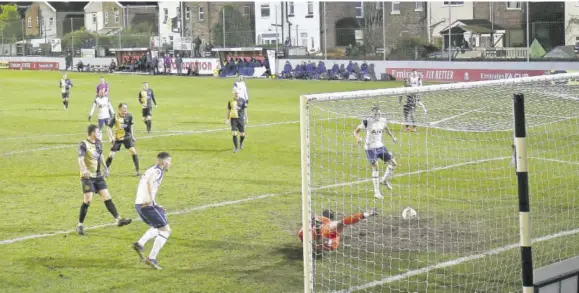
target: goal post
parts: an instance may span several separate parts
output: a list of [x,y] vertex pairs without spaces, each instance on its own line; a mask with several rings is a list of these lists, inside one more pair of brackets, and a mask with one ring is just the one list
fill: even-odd
[[[579,114],[579,87],[570,81],[579,79],[579,72],[501,80],[384,89],[307,95],[300,97],[301,168],[302,182],[302,220],[304,255],[304,292],[529,292],[532,288],[532,263],[539,267],[579,255],[579,222],[575,219],[579,208]],[[378,179],[389,178],[392,190],[381,184],[379,189],[383,198],[376,197],[375,172],[368,161],[372,155],[354,139],[354,131],[362,120],[372,119],[375,107],[379,109],[391,132],[400,141],[396,145],[388,135],[383,135],[384,145],[396,161],[396,166],[378,163]],[[526,127],[525,139],[515,126],[521,113]],[[420,101],[425,108],[408,106],[409,97]],[[402,211],[409,207],[417,213],[414,217],[402,217]],[[517,115],[517,101],[524,101],[524,111]],[[322,230],[330,234],[330,238],[318,237]],[[521,188],[526,179],[529,187]]]

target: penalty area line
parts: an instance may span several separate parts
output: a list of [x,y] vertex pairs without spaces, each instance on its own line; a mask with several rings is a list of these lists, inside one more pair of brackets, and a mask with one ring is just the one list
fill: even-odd
[[[215,132],[228,131],[232,130],[229,128],[218,128],[214,129],[196,130],[186,131],[170,132],[165,134],[144,136],[137,138],[137,141],[141,139],[148,139],[162,137],[175,136],[197,134],[211,133]],[[0,153],[0,157],[27,153],[31,153],[43,151],[53,150],[66,148],[70,148],[78,146],[78,144],[70,144],[68,145],[64,145],[49,147],[43,147],[34,149],[15,151],[4,153]],[[299,121],[288,121],[286,122],[280,122],[268,123],[252,125],[247,125],[246,128],[247,129],[262,127],[293,124],[299,123]]]
[[575,165],[579,165],[579,162],[568,161],[555,159],[544,158],[534,157],[528,157],[531,159],[545,161],[549,162],[553,162],[565,164]]
[[[401,274],[385,278],[381,280],[370,282],[359,286],[355,286],[341,291],[332,291],[332,293],[349,293],[354,291],[367,289],[386,284],[398,281],[412,277],[431,272],[431,271],[459,265],[463,263],[468,262],[495,255],[520,247],[520,243],[516,243],[485,251],[481,253],[463,257],[429,266],[414,270]],[[532,243],[538,243],[562,237],[571,236],[579,233],[579,229],[565,231],[533,239]]]
[[[270,193],[242,199],[221,202],[203,205],[168,213],[166,215],[179,215],[191,213],[191,212],[205,210],[211,208],[215,208],[224,206],[241,204],[247,202],[280,196],[300,193],[300,190],[297,190],[280,193]],[[466,162],[425,170],[419,170],[395,175],[395,177],[400,177],[425,173],[442,170],[485,162],[506,159],[512,157],[500,157],[498,158],[488,159]],[[49,237],[66,234],[74,233],[76,230],[66,230],[64,231],[58,231],[54,232],[30,235],[14,238],[12,239],[0,240],[0,245],[5,245],[28,240],[33,239]],[[311,190],[320,190],[363,183],[371,180],[365,179],[355,182],[350,182],[339,184],[334,184],[314,188]],[[85,230],[91,230],[115,226],[114,222],[106,224],[102,224],[85,228]],[[136,219],[133,221],[140,221],[140,219]]]

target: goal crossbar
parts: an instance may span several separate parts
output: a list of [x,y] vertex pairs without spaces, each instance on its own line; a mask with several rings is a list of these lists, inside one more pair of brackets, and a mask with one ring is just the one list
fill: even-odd
[[546,75],[518,78],[493,80],[469,82],[438,84],[415,87],[405,87],[391,88],[372,90],[365,90],[344,92],[340,92],[339,96],[334,93],[313,94],[303,95],[304,99],[308,102],[321,102],[325,101],[361,99],[382,96],[393,96],[424,93],[441,91],[473,89],[485,87],[500,86],[519,85],[540,82],[547,82],[568,79],[572,80],[579,78],[579,72],[577,73],[570,73]]

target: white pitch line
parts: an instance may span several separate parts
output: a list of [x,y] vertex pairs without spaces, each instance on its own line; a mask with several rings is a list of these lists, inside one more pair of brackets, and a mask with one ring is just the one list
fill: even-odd
[[[295,191],[272,194],[265,194],[238,200],[226,201],[194,207],[178,211],[166,213],[169,215],[177,215],[186,214],[194,211],[198,211],[212,208],[238,204],[262,199],[286,195],[301,192],[297,188]],[[19,237],[11,239],[1,240],[0,245],[10,244],[27,240],[41,238],[54,236],[58,235],[74,233],[76,230],[66,230],[40,234],[36,234]],[[487,159],[461,163],[427,170],[422,170],[399,174],[395,175],[395,177],[400,177],[435,171],[443,170],[466,165],[504,159],[509,157],[501,157],[499,158]],[[85,230],[89,230],[115,226],[115,223],[108,223],[85,228]],[[312,190],[324,189],[342,186],[342,184],[334,184],[316,188]],[[358,182],[349,182],[344,185],[349,185],[371,181],[369,180],[361,180]],[[135,221],[140,221],[140,219],[135,219]]]
[[473,110],[469,111],[459,114],[446,118],[445,118],[441,120],[429,123],[430,125],[434,125],[450,120],[466,115],[471,113],[479,111],[485,108],[486,108],[486,106]]
[[[193,134],[198,134],[215,132],[226,131],[230,131],[230,128],[219,128],[215,129],[195,130],[189,131],[175,132],[167,133],[159,135],[154,135],[139,137],[138,136],[137,141],[140,139],[145,139],[161,137],[174,136]],[[76,144],[71,144],[69,145],[63,145],[51,147],[45,147],[34,149],[15,151],[4,153],[0,153],[0,157],[26,153],[32,153],[42,151],[53,150],[58,149],[69,148],[79,146]],[[299,123],[299,121],[289,121],[285,122],[278,122],[261,124],[251,125],[246,126],[246,129],[261,127],[266,127],[279,125],[294,124]]]
[[19,139],[41,138],[48,137],[62,137],[67,136],[82,135],[82,133],[71,133],[67,134],[52,134],[36,135],[24,136],[14,137],[10,137],[0,138],[0,141],[12,140]]
[[543,161],[554,162],[566,164],[577,165],[579,165],[579,162],[575,162],[562,160],[554,159],[542,158],[534,157],[530,157],[530,159],[541,160]]
[[[511,159],[512,157],[508,157],[500,157],[488,159],[483,159],[454,164],[441,167],[436,167],[431,169],[423,170],[419,170],[406,173],[398,174],[393,175],[393,177],[400,177],[419,174],[423,173],[427,173],[433,171],[439,171],[468,165],[472,165],[482,163],[507,159]],[[324,189],[348,186],[354,185],[371,181],[371,179],[364,179],[364,180],[328,185],[316,188],[316,189]]]
[[[385,278],[381,280],[371,282],[358,286],[351,287],[351,288],[339,291],[332,291],[332,293],[350,293],[359,290],[363,290],[409,278],[410,277],[421,275],[432,271],[458,265],[467,262],[502,253],[520,247],[519,243],[516,243],[493,249],[481,253],[463,257],[429,266],[414,270],[401,274]],[[579,229],[565,231],[533,239],[532,243],[536,243],[550,240],[562,237],[574,235],[579,233]]]

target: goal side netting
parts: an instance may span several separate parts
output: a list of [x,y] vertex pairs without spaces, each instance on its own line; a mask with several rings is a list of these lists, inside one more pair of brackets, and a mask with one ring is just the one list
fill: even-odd
[[[304,232],[304,288],[306,292],[461,292],[521,292],[521,258],[519,248],[519,208],[516,171],[513,161],[513,93],[524,94],[527,131],[527,144],[533,248],[533,261],[536,268],[579,255],[579,86],[575,81],[579,74],[562,74],[504,80],[411,87],[301,96],[302,184],[302,218],[304,231],[325,231],[330,239]],[[383,198],[377,198],[369,156],[364,144],[365,130],[361,130],[362,144],[357,143],[354,133],[361,121],[374,119],[376,106],[399,143],[395,144],[387,134],[383,133],[384,145],[396,161],[396,167],[378,161],[379,189]],[[378,214],[352,223],[351,218],[374,211]],[[388,168],[394,168],[387,180],[391,185],[391,191],[381,180]],[[344,228],[336,239],[335,226]],[[409,206],[416,214],[401,213]],[[409,98],[414,98],[414,107],[408,106]]]

